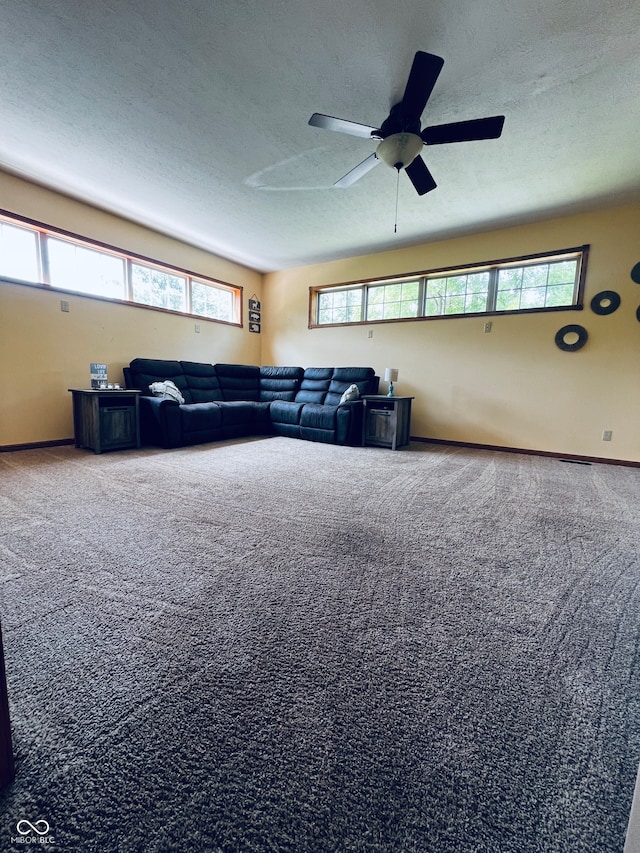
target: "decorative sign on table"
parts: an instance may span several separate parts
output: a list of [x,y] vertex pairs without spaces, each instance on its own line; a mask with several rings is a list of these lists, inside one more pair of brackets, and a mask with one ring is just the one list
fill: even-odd
[[249,331],[258,334],[261,332],[261,302],[254,296],[248,300],[249,314]]
[[108,383],[107,372],[107,363],[90,363],[90,370],[91,388],[94,389],[106,388]]

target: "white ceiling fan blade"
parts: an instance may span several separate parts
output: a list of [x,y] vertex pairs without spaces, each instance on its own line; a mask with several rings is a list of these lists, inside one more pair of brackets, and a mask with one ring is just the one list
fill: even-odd
[[378,132],[377,128],[338,118],[317,113],[314,113],[309,120],[309,125],[362,138],[371,139]]
[[380,162],[375,152],[368,157],[340,179],[333,185],[336,187],[345,188],[350,186],[371,170]]

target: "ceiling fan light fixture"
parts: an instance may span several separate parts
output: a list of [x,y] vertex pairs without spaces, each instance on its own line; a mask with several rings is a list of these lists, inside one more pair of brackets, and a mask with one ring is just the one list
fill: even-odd
[[378,146],[376,150],[376,156],[390,167],[399,170],[407,167],[419,154],[423,146],[423,142],[420,136],[412,133],[400,132],[386,137]]

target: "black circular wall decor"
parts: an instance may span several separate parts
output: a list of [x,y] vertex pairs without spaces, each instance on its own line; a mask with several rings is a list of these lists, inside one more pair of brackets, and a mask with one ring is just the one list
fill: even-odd
[[638,306],[636,313],[636,317],[639,322],[640,322],[640,306]]
[[591,301],[590,306],[593,312],[600,315],[607,315],[613,313],[620,306],[621,298],[617,292],[609,290],[605,290],[595,295]]
[[[578,350],[584,346],[588,338],[587,330],[583,326],[575,324],[570,324],[561,328],[555,335],[555,342],[558,347],[565,351],[572,352]],[[568,343],[564,338],[573,334],[577,335],[577,340],[572,343]]]
[[635,283],[640,284],[640,261],[633,266],[630,274],[632,279]]

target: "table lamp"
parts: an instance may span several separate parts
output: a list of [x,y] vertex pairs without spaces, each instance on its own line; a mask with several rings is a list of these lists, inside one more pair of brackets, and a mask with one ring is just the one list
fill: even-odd
[[385,373],[384,377],[385,381],[389,383],[388,391],[387,396],[390,397],[394,396],[394,388],[393,384],[398,378],[399,370],[394,368],[385,368]]

